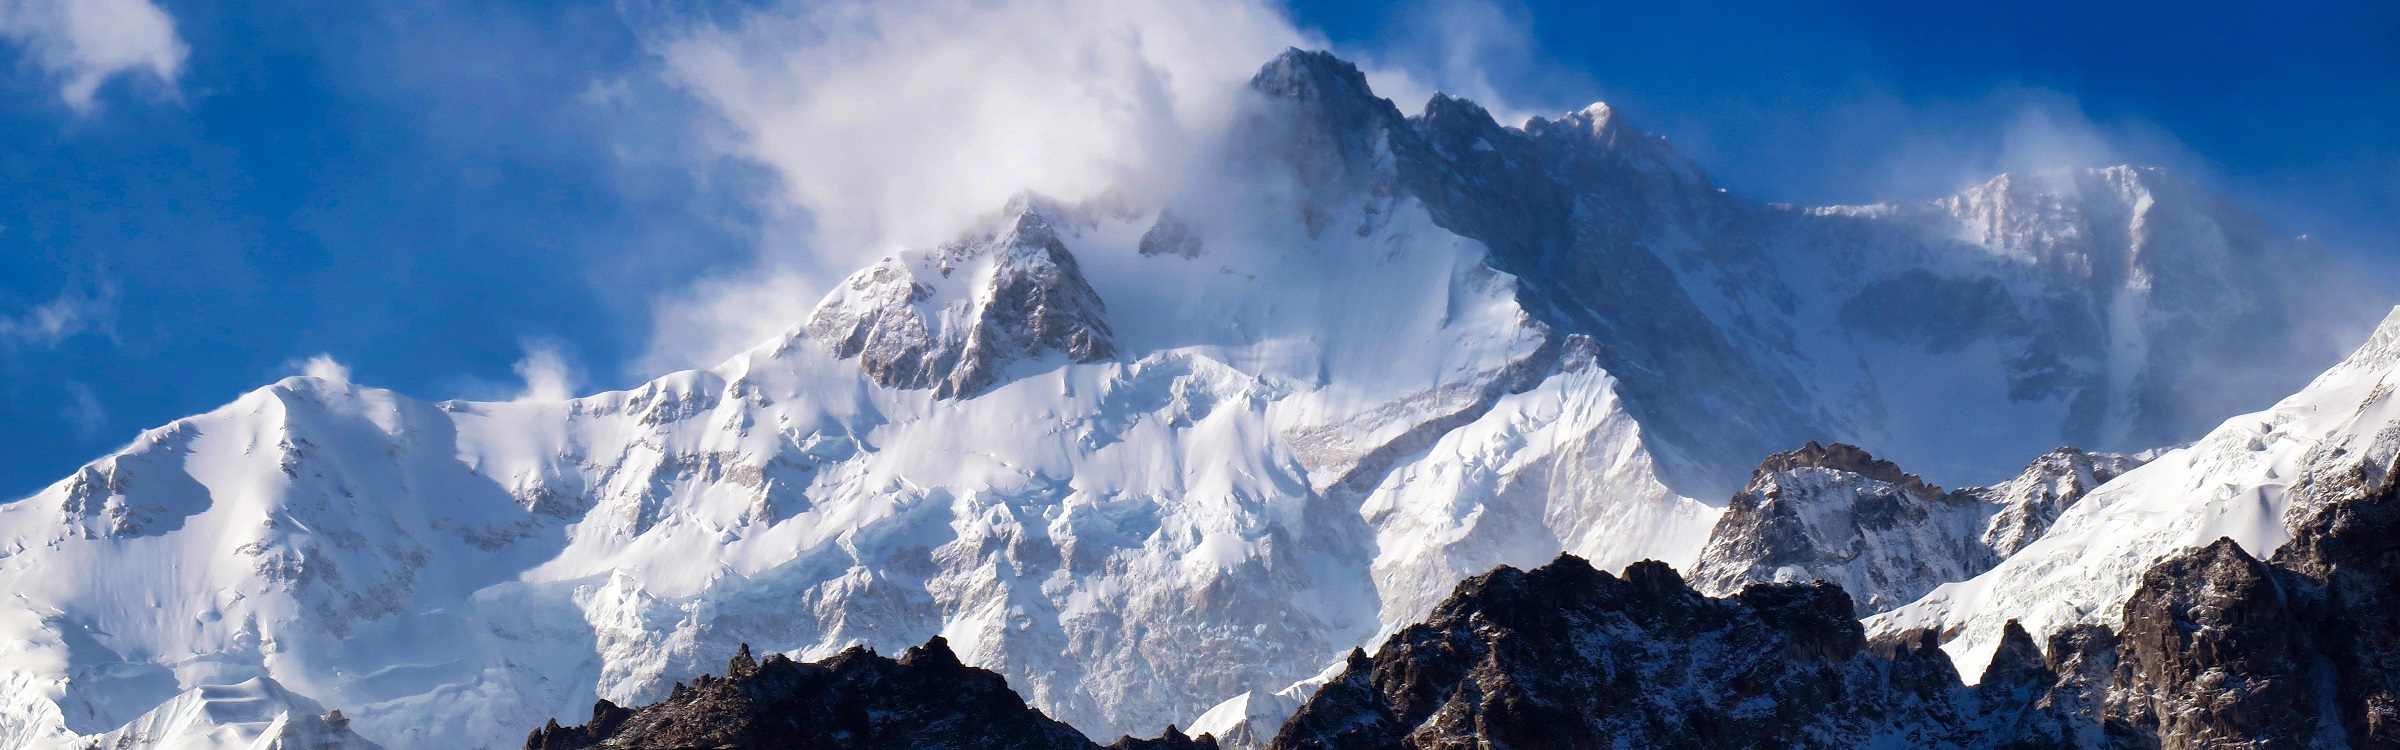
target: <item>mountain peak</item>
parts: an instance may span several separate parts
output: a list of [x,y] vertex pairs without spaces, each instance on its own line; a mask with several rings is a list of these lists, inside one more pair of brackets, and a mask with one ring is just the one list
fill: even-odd
[[1356,66],[1325,51],[1289,48],[1261,68],[1251,81],[1252,88],[1272,96],[1308,100],[1373,96],[1365,75]]
[[1113,332],[1105,320],[1106,306],[1086,279],[1049,215],[1065,214],[1064,208],[1034,193],[1019,193],[989,228],[929,251],[903,253],[854,274],[823,300],[806,325],[808,335],[826,344],[838,358],[860,358],[862,369],[880,385],[896,388],[931,388],[937,398],[970,398],[999,383],[1009,363],[1058,351],[1074,362],[1089,363],[1115,357]]

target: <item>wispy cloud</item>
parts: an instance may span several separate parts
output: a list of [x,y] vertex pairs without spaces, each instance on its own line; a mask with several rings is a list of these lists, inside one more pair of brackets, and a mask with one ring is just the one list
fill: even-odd
[[89,440],[97,436],[106,425],[108,417],[106,410],[90,387],[79,381],[68,381],[64,386],[69,398],[60,415],[74,430],[79,439]]
[[1472,100],[1489,110],[1501,123],[1515,125],[1536,114],[1558,114],[1538,107],[1575,108],[1592,102],[1573,99],[1576,95],[1588,95],[1596,86],[1586,75],[1545,60],[1535,34],[1531,11],[1515,0],[1413,0],[1398,5],[1378,43],[1367,49],[1341,51],[1360,59],[1374,89],[1406,112],[1417,112],[1435,91]]
[[102,285],[94,290],[68,290],[51,299],[16,314],[0,314],[0,343],[12,346],[53,346],[70,338],[87,333],[113,337],[119,299],[112,286]]
[[151,0],[0,0],[0,37],[22,49],[24,61],[58,83],[60,99],[80,114],[93,111],[98,89],[110,79],[123,74],[146,73],[172,90],[190,50],[175,30],[173,18]]

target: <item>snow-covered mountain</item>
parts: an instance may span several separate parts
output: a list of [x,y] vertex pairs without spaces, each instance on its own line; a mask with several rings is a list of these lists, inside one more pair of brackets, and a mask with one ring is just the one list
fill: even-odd
[[1852,445],[1810,445],[1766,458],[1749,486],[1730,501],[1690,570],[1693,589],[1712,596],[1732,596],[1750,583],[1826,581],[1840,585],[1862,614],[1880,613],[1914,601],[1941,584],[1965,580],[1986,570],[2041,535],[2055,518],[2094,488],[2138,464],[2131,457],[2062,447],[2032,461],[2020,475],[1998,485],[1945,491]]
[[0,512],[0,748],[45,746],[115,732],[188,691],[265,679],[345,715],[356,734],[390,748],[513,747],[547,719],[581,717],[596,699],[648,704],[749,645],[810,660],[861,644],[892,653],[940,634],[966,663],[1001,673],[1030,703],[1096,737],[1150,733],[1239,695],[1274,693],[1425,616],[1464,577],[1572,553],[1607,571],[1647,558],[1688,567],[1758,456],[1820,437],[1867,445],[1934,476],[2001,479],[2049,445],[2139,446],[2178,438],[2194,407],[2172,400],[2204,369],[2246,366],[2267,389],[2315,356],[2288,336],[2190,343],[2195,331],[2290,332],[2308,301],[2291,289],[2323,261],[2169,174],[2125,168],[2004,179],[1947,201],[1832,210],[1763,205],[1717,190],[1696,167],[1604,106],[1503,128],[1470,102],[1439,96],[1413,119],[1370,93],[1360,72],[1328,55],[1293,51],[1265,66],[1218,175],[1195,188],[1068,205],[1026,195],[948,245],[899,253],[852,275],[788,333],[715,367],[570,401],[431,402],[339,380],[296,376],[159,429]]
[[2060,514],[2048,532],[1982,576],[1936,589],[1919,601],[1869,620],[1870,632],[1888,635],[1919,628],[1951,634],[1944,646],[1968,672],[1988,658],[2004,622],[2020,621],[2039,638],[2085,624],[2123,630],[2125,606],[2155,562],[2227,538],[2253,557],[2271,556],[2326,505],[2387,491],[2400,457],[2400,358],[2400,310],[2395,310],[2363,346],[2299,391],[2265,411],[2234,417],[2191,446],[2170,451],[2102,486]]

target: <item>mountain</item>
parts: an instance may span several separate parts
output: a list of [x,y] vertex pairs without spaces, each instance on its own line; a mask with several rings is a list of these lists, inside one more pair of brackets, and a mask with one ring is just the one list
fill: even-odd
[[1881,635],[1926,628],[1949,634],[1943,647],[1970,667],[1988,657],[2003,621],[2020,621],[2040,638],[2086,625],[2123,629],[2125,608],[2156,561],[2226,538],[2253,556],[2272,555],[2327,506],[2384,492],[2400,452],[2400,401],[2392,398],[2400,370],[2400,310],[2396,310],[2357,351],[2267,411],[2234,417],[2191,446],[2172,450],[2096,489],[2061,513],[2046,533],[1992,569],[1972,579],[1940,587],[1918,601],[1869,620],[1869,629]]
[[[723,677],[702,675],[688,688],[680,682],[665,701],[631,710],[603,701],[596,704],[590,724],[564,728],[553,722],[529,736],[524,750],[585,750],[589,748],[674,750],[701,747],[775,748],[794,750],[846,748],[933,749],[1102,750],[1081,734],[1027,706],[998,674],[964,665],[937,635],[924,646],[911,648],[895,661],[855,646],[821,663],[799,663],[777,654],[757,662],[746,648],[731,659]],[[1214,750],[1209,738],[1189,739],[1170,725],[1159,740],[1122,738],[1108,750]]]
[[[1218,158],[1177,185],[1071,204],[1024,195],[943,246],[901,251],[850,276],[787,333],[714,367],[566,401],[430,402],[342,380],[292,377],[155,429],[0,514],[0,749],[103,737],[188,691],[267,679],[347,716],[351,732],[389,748],[518,747],[526,730],[596,703],[654,704],[749,645],[799,661],[829,659],[854,646],[896,653],[940,635],[962,662],[1002,675],[1034,707],[1095,737],[1149,732],[1240,696],[1275,695],[1427,616],[1463,577],[1572,554],[1611,572],[1648,558],[1690,569],[1757,457],[1815,439],[1862,445],[1933,476],[1999,481],[2048,446],[2148,447],[2218,403],[2199,378],[2222,372],[2228,403],[2278,393],[2316,360],[2299,328],[2339,295],[2303,284],[2329,270],[2322,257],[2164,171],[2117,168],[2007,177],[1951,200],[1822,210],[1762,204],[1725,192],[1671,148],[1604,105],[1504,128],[1471,102],[1438,96],[1413,118],[1371,92],[1357,69],[1326,54],[1292,51],[1265,65]],[[2060,529],[2078,527],[2099,490],[2059,512]],[[1998,642],[1978,618],[1950,649]]]
[[2062,448],[2033,460],[2020,475],[1996,486],[1945,491],[1853,445],[1810,445],[1768,457],[1719,519],[1692,570],[1694,588],[1709,595],[1730,596],[1751,583],[1823,580],[1840,584],[1862,614],[1880,613],[1914,601],[1941,584],[1965,580],[1986,570],[2041,535],[2053,519],[2091,490],[2136,465],[2132,457]]

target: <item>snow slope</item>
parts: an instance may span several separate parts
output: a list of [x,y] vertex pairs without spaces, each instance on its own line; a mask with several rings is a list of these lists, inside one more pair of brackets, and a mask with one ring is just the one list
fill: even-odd
[[1940,587],[1915,603],[1868,620],[1870,632],[1882,638],[1922,627],[1953,635],[1943,646],[1970,675],[1987,661],[2007,620],[2018,620],[2038,638],[2075,624],[2096,623],[2122,629],[2122,609],[2149,567],[2163,557],[2229,537],[2254,556],[2265,558],[2290,539],[2290,529],[2338,494],[2373,486],[2400,461],[2400,344],[2400,310],[2395,310],[2357,352],[2268,410],[2232,418],[2193,445],[2171,451],[2103,485],[2063,512],[2048,532],[1993,569],[1970,580]]

